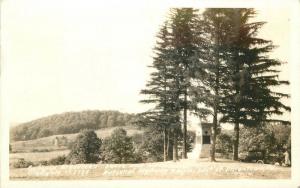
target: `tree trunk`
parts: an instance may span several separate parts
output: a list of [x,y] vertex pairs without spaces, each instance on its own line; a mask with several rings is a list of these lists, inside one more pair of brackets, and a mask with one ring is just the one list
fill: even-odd
[[166,128],[164,128],[164,147],[163,145],[164,149],[164,161],[167,161],[167,134],[166,136],[167,132]]
[[175,131],[174,130],[173,137],[174,135],[173,140],[173,160],[175,163],[178,159],[178,155],[177,144],[177,135]]
[[238,159],[238,154],[239,138],[239,123],[237,123],[239,122],[235,123],[234,130],[234,136],[233,151],[233,160],[237,161]]
[[215,95],[213,107],[213,121],[212,134],[210,155],[210,161],[214,162],[216,161],[215,156],[216,138],[218,123],[218,118],[219,100],[219,61],[218,56],[217,60],[218,68],[217,66],[216,79],[216,85],[214,89],[215,93]]
[[184,115],[183,122],[183,146],[182,151],[183,149],[182,158],[185,159],[187,158],[187,147],[186,149],[187,143],[187,91],[185,91],[184,98],[184,110],[183,117]]
[[216,105],[215,103],[214,112],[213,122],[212,133],[211,145],[210,156],[210,161],[214,162],[216,161],[215,156],[215,147],[216,143],[217,125],[218,121],[217,123],[217,110]]
[[168,129],[167,136],[167,140],[166,153],[167,158],[169,159],[169,153],[170,139],[170,133]]
[[[215,80],[214,92],[215,92],[213,108],[213,121],[211,145],[210,156],[210,161],[214,162],[216,161],[215,156],[216,135],[217,133],[218,119],[219,101],[219,93],[220,75],[220,66],[219,41],[219,35],[217,32],[216,43],[218,46],[218,48],[216,50],[216,57],[215,61],[216,65]],[[219,30],[215,31],[218,32],[218,31]]]

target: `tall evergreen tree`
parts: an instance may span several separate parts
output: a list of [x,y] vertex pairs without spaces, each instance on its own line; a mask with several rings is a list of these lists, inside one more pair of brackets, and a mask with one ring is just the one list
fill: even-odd
[[[173,142],[176,142],[177,138],[179,122],[179,94],[177,85],[176,68],[172,65],[174,64],[172,60],[174,51],[171,45],[171,36],[168,30],[169,29],[167,21],[161,29],[157,36],[157,43],[154,49],[155,57],[152,65],[153,71],[151,74],[151,78],[146,85],[147,89],[143,89],[140,93],[148,96],[148,99],[141,100],[141,102],[154,104],[154,108],[140,115],[144,116],[143,117],[141,123],[149,127],[161,130],[164,135],[164,160],[167,160],[168,156],[168,138],[169,134],[173,134]],[[175,153],[177,149],[177,144],[173,144],[176,148]],[[172,158],[177,159],[177,154]]]
[[[173,159],[177,160],[178,155],[177,152],[177,139],[181,133],[180,129],[181,121],[180,112],[183,111],[183,124],[182,128],[183,142],[182,148],[183,152],[183,158],[187,158],[187,119],[188,111],[191,107],[188,97],[189,88],[191,85],[191,75],[195,65],[197,65],[198,57],[198,50],[195,32],[195,24],[197,20],[196,10],[189,8],[182,9],[172,9],[170,14],[169,27],[166,23],[158,35],[158,41],[154,50],[156,55],[152,66],[155,70],[151,75],[151,80],[147,83],[147,88],[140,93],[150,96],[151,99],[144,100],[141,102],[150,103],[155,103],[156,105],[154,109],[147,113],[148,122],[162,125],[166,138],[167,129],[173,136]],[[166,147],[166,143],[163,151],[168,151]],[[152,122],[148,120],[152,118]]]
[[245,126],[260,126],[264,124],[263,122],[272,121],[280,121],[289,125],[289,122],[272,118],[274,114],[281,114],[286,110],[291,110],[288,106],[284,105],[280,100],[284,97],[288,97],[288,94],[277,92],[273,89],[283,84],[290,84],[286,81],[279,81],[278,76],[279,70],[276,68],[283,63],[278,60],[270,58],[269,54],[275,47],[270,40],[266,40],[258,37],[258,32],[265,22],[251,22],[251,18],[255,17],[256,13],[254,9],[225,9],[224,13],[227,18],[229,28],[226,34],[228,39],[225,44],[227,49],[225,59],[227,67],[227,76],[228,84],[225,85],[226,97],[222,98],[221,109],[223,116],[221,122],[234,123],[234,136],[233,159],[238,161],[239,130],[241,124]]
[[[268,54],[274,49],[273,42],[256,37],[263,22],[250,22],[251,18],[255,16],[255,11],[251,9],[205,9],[200,20],[196,10],[188,8],[183,9],[172,9],[168,24],[164,25],[158,36],[153,65],[154,71],[151,75],[151,79],[147,85],[147,89],[142,90],[142,94],[148,95],[150,98],[141,102],[156,104],[151,111],[146,113],[143,121],[152,126],[161,129],[165,137],[170,132],[173,136],[173,159],[177,160],[177,139],[180,133],[180,125],[181,121],[180,112],[183,111],[183,124],[182,128],[183,142],[183,157],[186,158],[186,146],[187,114],[188,110],[193,111],[203,119],[210,114],[213,119],[211,151],[211,161],[215,161],[215,147],[217,131],[221,123],[233,123],[235,133],[234,142],[234,160],[238,159],[238,151],[239,129],[240,125],[249,126],[260,126],[269,121],[280,121],[287,124],[290,122],[274,119],[272,115],[277,114],[282,114],[284,110],[290,110],[290,108],[282,103],[281,99],[289,95],[277,92],[273,88],[289,82],[278,80],[278,71],[275,67],[282,65],[280,61],[270,58]],[[167,159],[166,139],[164,139],[164,158]]]
[[213,120],[212,133],[210,157],[210,161],[215,161],[215,150],[217,130],[218,130],[220,125],[218,116],[220,113],[221,98],[224,97],[224,88],[227,83],[226,76],[226,71],[227,66],[225,60],[224,62],[226,49],[225,45],[224,45],[227,39],[226,33],[229,27],[224,13],[224,9],[208,9],[203,12],[201,20],[198,25],[198,36],[199,34],[198,47],[201,52],[200,60],[198,61],[198,65],[197,70],[194,77],[195,83],[193,87],[193,99],[194,103],[200,104],[205,107],[198,108],[198,113],[201,117],[211,115]]
[[199,59],[199,49],[197,45],[198,39],[197,30],[198,14],[198,10],[190,8],[183,8],[179,9],[171,9],[171,28],[172,38],[171,43],[174,51],[173,56],[174,54],[173,60],[176,65],[178,70],[176,70],[178,82],[177,86],[181,101],[180,105],[183,112],[183,121],[182,130],[183,140],[182,149],[183,153],[182,157],[187,159],[187,132],[188,110],[192,110],[192,106],[189,97],[189,92],[191,85],[191,80],[194,70],[198,63]]
[[272,114],[282,114],[284,110],[291,110],[281,102],[281,97],[288,97],[287,94],[272,91],[274,87],[289,83],[288,82],[278,80],[278,70],[275,66],[279,66],[283,63],[271,58],[267,55],[275,48],[271,41],[265,40],[257,37],[258,31],[265,22],[249,22],[251,18],[255,16],[255,11],[252,9],[206,9],[203,13],[203,18],[199,30],[204,32],[200,33],[204,42],[198,46],[207,53],[201,55],[199,63],[202,68],[201,74],[198,74],[196,78],[201,84],[193,88],[196,94],[195,101],[202,103],[208,108],[212,110],[213,121],[212,136],[211,161],[215,161],[215,136],[220,122],[233,123],[235,132],[234,141],[234,159],[238,160],[238,151],[239,129],[240,124],[247,126],[260,126],[266,121],[280,121],[284,123],[290,123],[286,121],[272,119]]

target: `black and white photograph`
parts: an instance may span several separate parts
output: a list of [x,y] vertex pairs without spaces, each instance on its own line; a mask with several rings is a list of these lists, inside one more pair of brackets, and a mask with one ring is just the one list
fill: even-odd
[[251,187],[300,187],[298,163],[300,148],[297,139],[299,133],[299,95],[296,88],[299,83],[299,68],[300,26],[299,19],[300,1],[244,1],[211,1],[162,2],[132,1],[95,1],[1,0],[1,112],[1,187],[35,187],[41,185],[48,187],[90,186],[126,187],[200,187],[206,184],[212,187],[236,186]]

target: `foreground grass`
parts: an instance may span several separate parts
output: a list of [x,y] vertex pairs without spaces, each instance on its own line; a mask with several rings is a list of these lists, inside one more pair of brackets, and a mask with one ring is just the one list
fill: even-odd
[[233,162],[228,160],[219,159],[218,162],[213,163],[209,162],[205,159],[196,161],[194,160],[183,160],[179,162],[165,162],[136,164],[93,164],[73,165],[47,166],[35,167],[24,169],[10,169],[10,178],[13,180],[37,180],[62,179],[66,180],[79,179],[156,179],[286,179],[290,178],[291,173],[289,168],[265,164]]

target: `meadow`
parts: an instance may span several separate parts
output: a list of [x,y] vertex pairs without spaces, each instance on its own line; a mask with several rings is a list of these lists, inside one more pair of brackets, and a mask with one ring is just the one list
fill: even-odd
[[[26,161],[30,161],[34,163],[41,161],[47,161],[56,157],[64,155],[68,155],[69,151],[70,151],[67,145],[59,146],[54,145],[53,140],[54,142],[55,137],[66,137],[69,143],[72,143],[76,138],[79,133],[75,133],[77,134],[72,134],[56,135],[37,139],[33,140],[23,141],[11,142],[12,151],[9,155],[9,160],[10,168],[12,168],[12,164],[16,162],[20,159],[25,159]],[[99,138],[105,138],[109,136],[116,127],[106,128],[100,129],[95,131]],[[142,131],[135,128],[131,126],[123,126],[129,136],[136,134],[142,133]]]
[[[34,150],[38,151],[39,150],[49,150],[47,151],[64,150],[68,148],[65,146],[55,146],[53,143],[55,137],[66,137],[69,142],[73,142],[79,133],[74,133],[76,134],[71,134],[55,135],[32,140],[23,141],[11,142],[12,150],[13,152],[22,153],[26,153],[31,152]],[[105,138],[109,136],[116,127],[112,127],[108,128],[103,128],[95,131],[98,137],[101,138]],[[135,134],[137,134],[142,133],[142,130],[140,130],[134,127],[130,126],[125,126],[121,128],[123,128],[126,130],[128,135],[131,136]]]

